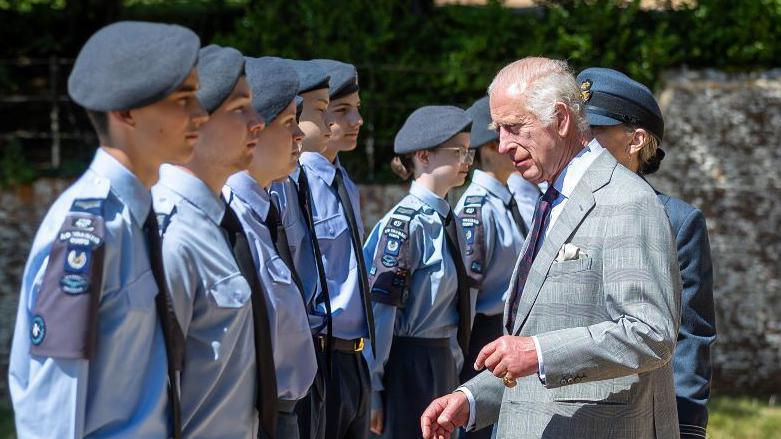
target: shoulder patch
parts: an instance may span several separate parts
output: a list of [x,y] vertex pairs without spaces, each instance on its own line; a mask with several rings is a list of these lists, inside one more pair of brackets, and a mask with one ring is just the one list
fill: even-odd
[[[375,257],[369,270],[372,301],[399,307],[404,307],[408,294],[409,270],[409,251],[408,244],[410,220],[419,211],[405,207],[397,207],[383,229],[381,238],[375,253]],[[392,215],[404,216],[408,219],[398,218]]]
[[407,216],[408,217],[414,217],[415,215],[418,211],[414,209],[408,207],[400,206],[395,209],[393,213],[397,215]]
[[484,195],[475,195],[471,196],[467,196],[465,199],[464,204],[465,206],[470,205],[474,205],[481,206],[483,205],[486,198],[486,196]]
[[482,220],[482,208],[486,198],[485,194],[466,197],[463,208],[458,216],[464,233],[464,244],[463,248],[467,273],[470,279],[470,286],[478,288],[481,284],[484,276],[483,270],[484,266],[485,250],[485,235]]

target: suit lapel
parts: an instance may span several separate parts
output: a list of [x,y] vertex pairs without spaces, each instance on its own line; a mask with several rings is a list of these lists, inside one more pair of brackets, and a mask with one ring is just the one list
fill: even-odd
[[[533,263],[523,290],[514,324],[513,334],[518,334],[530,311],[541,289],[551,265],[557,255],[559,250],[580,225],[585,217],[595,207],[594,191],[598,190],[608,182],[617,163],[608,151],[604,151],[594,161],[578,183],[552,228],[549,229],[542,246]],[[517,282],[514,275],[513,283]]]

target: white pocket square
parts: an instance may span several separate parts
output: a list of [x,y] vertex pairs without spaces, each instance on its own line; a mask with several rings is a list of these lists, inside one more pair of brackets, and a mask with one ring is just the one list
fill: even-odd
[[566,243],[559,251],[557,257],[555,258],[555,262],[560,262],[574,260],[587,256],[584,252],[578,247],[570,243]]

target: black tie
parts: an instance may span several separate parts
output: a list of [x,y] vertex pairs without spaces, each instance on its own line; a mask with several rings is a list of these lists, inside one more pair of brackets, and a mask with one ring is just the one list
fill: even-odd
[[165,276],[164,271],[160,233],[154,210],[150,210],[143,227],[148,246],[150,263],[153,275],[158,288],[156,299],[157,312],[160,320],[168,359],[169,401],[171,408],[171,417],[173,433],[173,438],[177,439],[181,438],[181,419],[179,378],[184,362],[185,337],[176,317],[171,299],[164,282]]
[[446,242],[456,268],[457,280],[458,281],[457,292],[459,319],[457,338],[461,350],[466,354],[469,346],[471,331],[471,306],[466,271],[463,261],[457,231],[457,226],[451,209],[444,221],[446,233]]
[[321,294],[314,299],[316,304],[324,303],[326,310],[326,363],[328,372],[330,376],[332,363],[331,356],[333,346],[332,325],[332,315],[329,290],[327,284],[321,251],[314,227],[313,212],[310,204],[309,187],[307,175],[303,166],[299,166],[299,180],[298,185],[293,181],[293,186],[297,188],[297,193],[299,206],[304,216],[313,248],[320,286],[321,290]]
[[341,169],[337,168],[335,172],[334,182],[337,190],[337,196],[344,210],[348,223],[352,245],[354,251],[358,262],[359,280],[359,284],[369,332],[369,337],[372,342],[372,354],[376,356],[376,350],[373,342],[375,334],[374,325],[374,320],[369,293],[366,265],[363,256],[362,245],[352,204],[343,180]]
[[521,233],[524,240],[528,234],[528,228],[520,213],[515,197],[511,195],[511,201],[507,206],[510,211],[515,222]]
[[252,295],[252,310],[254,325],[255,352],[257,372],[257,387],[256,406],[259,413],[261,428],[268,437],[273,439],[275,435],[277,412],[276,402],[277,396],[276,376],[270,332],[270,327],[266,294],[260,281],[252,257],[248,241],[238,218],[232,209],[226,205],[224,215],[220,225],[227,234],[228,239],[241,273],[251,287]]
[[285,229],[280,218],[279,212],[273,200],[269,200],[269,209],[266,220],[266,225],[269,230],[276,252],[287,266],[291,273],[292,279],[302,294],[304,290],[299,276],[295,268]]

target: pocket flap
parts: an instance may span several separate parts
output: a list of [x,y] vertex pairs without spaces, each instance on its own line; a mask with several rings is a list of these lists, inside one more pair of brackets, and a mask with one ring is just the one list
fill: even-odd
[[208,290],[209,295],[212,296],[218,307],[225,308],[239,308],[243,306],[249,301],[251,294],[251,290],[246,280],[241,274],[237,272],[230,275],[214,283]]

